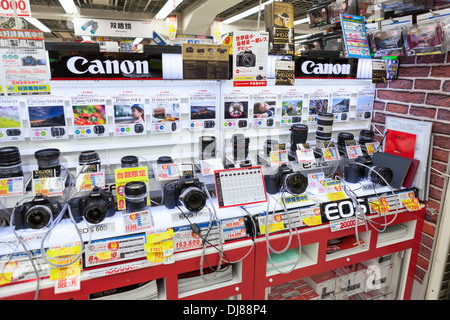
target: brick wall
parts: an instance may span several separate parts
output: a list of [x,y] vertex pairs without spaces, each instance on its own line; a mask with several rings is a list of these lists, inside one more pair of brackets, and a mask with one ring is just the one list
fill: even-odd
[[[432,153],[432,167],[442,172],[446,171],[449,159],[450,146],[450,56],[444,55],[418,56],[401,58],[399,70],[398,79],[384,84],[377,84],[377,90],[374,106],[373,122],[381,132],[384,132],[385,116],[396,116],[433,122],[432,131],[434,138]],[[429,266],[432,246],[436,229],[436,224],[443,191],[444,180],[437,172],[431,171],[431,175],[429,191],[429,199],[426,203],[428,209],[425,219],[415,277],[421,284]],[[436,214],[431,213],[435,210]]]

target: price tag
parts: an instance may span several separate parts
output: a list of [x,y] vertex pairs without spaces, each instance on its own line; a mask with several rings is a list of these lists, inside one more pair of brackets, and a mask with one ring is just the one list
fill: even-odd
[[205,176],[209,175],[213,175],[215,170],[223,170],[224,168],[221,159],[217,158],[213,159],[203,160],[200,161],[202,175]]
[[346,146],[347,155],[349,159],[355,159],[359,157],[359,156],[363,156],[363,153],[360,145],[355,145],[351,146]]
[[135,212],[131,213],[125,212],[123,214],[123,218],[125,231],[126,233],[140,231],[150,228],[153,226],[152,219],[149,210],[145,210],[143,211]]
[[50,197],[63,195],[63,185],[62,178],[60,177],[55,177],[53,178],[33,179],[32,181],[32,185],[33,195],[41,194]]
[[390,211],[390,207],[387,202],[386,199],[387,198],[382,197],[381,196],[380,201],[372,201],[369,203],[372,209],[378,213],[386,213]]
[[403,205],[407,208],[407,210],[411,212],[412,211],[420,210],[421,208],[421,206],[418,199],[416,198],[412,198],[414,199],[408,199],[402,200]]
[[328,193],[327,196],[330,201],[335,201],[345,199],[346,197],[345,193],[342,191],[338,191],[340,192],[336,192]]
[[313,226],[322,224],[321,216],[320,207],[308,207],[310,208],[306,208],[300,209],[300,214],[302,218],[303,223],[308,226]]
[[322,151],[323,157],[325,161],[335,161],[340,159],[339,153],[336,147],[332,147],[330,148],[323,148]]
[[172,228],[168,228],[170,229],[152,231],[148,232],[147,233],[147,243],[155,243],[170,239],[172,238],[174,233]]
[[365,144],[367,152],[369,155],[373,155],[378,148],[379,146],[379,142],[370,142],[372,143],[367,143]]
[[24,189],[23,177],[15,177],[17,178],[0,179],[0,197],[4,197],[17,196],[23,195]]
[[76,184],[77,191],[84,190],[91,190],[96,186],[103,189],[105,186],[105,181],[104,172],[96,172],[94,173],[90,173],[80,174],[77,179]]
[[159,181],[170,180],[174,180],[179,178],[180,176],[179,165],[176,163],[171,163],[169,164],[157,164],[156,167],[157,177]]
[[296,150],[297,159],[298,163],[306,163],[315,162],[315,160],[314,151],[311,149],[305,149],[303,150]]
[[271,151],[270,154],[270,164],[273,165],[279,165],[283,164],[288,163],[288,157],[287,152],[286,150],[282,150],[280,151]]
[[352,218],[346,218],[333,221],[330,221],[329,226],[330,224],[330,230],[333,232],[351,228],[354,228],[357,220],[358,226],[364,225],[364,221],[359,219],[355,220],[357,219],[350,217]]

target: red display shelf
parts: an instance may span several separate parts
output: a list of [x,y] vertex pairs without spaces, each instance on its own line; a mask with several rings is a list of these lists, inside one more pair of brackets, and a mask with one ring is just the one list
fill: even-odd
[[[170,300],[187,299],[191,300],[202,299],[223,299],[237,295],[241,295],[242,299],[253,299],[253,276],[254,250],[250,250],[252,245],[252,240],[243,240],[223,245],[227,256],[232,262],[240,260],[240,274],[233,274],[233,280],[220,284],[220,288],[215,288],[211,289],[205,288],[196,293],[188,295],[182,295],[185,297],[180,298],[178,292],[178,274],[198,270],[200,266],[200,258],[202,250],[196,250],[175,254],[176,263],[170,264],[161,264],[139,269],[81,281],[81,289],[77,291],[59,294],[54,294],[54,286],[48,286],[49,280],[44,278],[41,282],[46,281],[46,287],[39,290],[38,300],[65,300],[69,299],[78,300],[88,300],[90,294],[158,279],[164,279],[165,285],[165,299]],[[30,281],[26,283],[28,290],[24,290],[20,293],[3,297],[2,300],[34,300],[36,281]],[[219,263],[219,256],[216,250],[209,248],[205,256],[211,266]],[[11,284],[4,287],[19,285],[24,284]]]
[[[353,264],[404,250],[411,249],[406,276],[406,284],[402,295],[404,300],[410,298],[417,258],[425,212],[425,208],[414,212],[409,212],[403,209],[399,211],[392,225],[411,222],[414,229],[409,238],[396,241],[380,246],[377,240],[379,232],[370,226],[368,231],[365,226],[358,227],[358,233],[369,231],[368,246],[367,250],[350,249],[348,256],[343,251],[339,252],[338,259],[326,254],[328,240],[355,234],[355,228],[332,232],[328,223],[315,227],[304,228],[299,230],[300,239],[302,247],[314,244],[318,245],[317,262],[307,266],[295,269],[288,273],[278,273],[271,275],[267,275],[267,246],[265,236],[259,237],[256,242],[255,263],[255,282],[254,299],[265,299],[265,288],[292,281]],[[278,251],[283,249],[288,245],[289,236],[287,232],[270,234],[269,240],[271,247]],[[289,249],[299,247],[298,240],[294,233]],[[368,216],[372,221],[385,223],[384,217],[380,219],[377,214]],[[394,213],[387,215],[389,223],[394,217]]]

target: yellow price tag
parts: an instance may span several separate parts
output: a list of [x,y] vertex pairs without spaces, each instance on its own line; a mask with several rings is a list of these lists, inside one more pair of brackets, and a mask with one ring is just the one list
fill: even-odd
[[339,191],[339,192],[328,193],[327,195],[329,200],[332,201],[341,200],[346,198],[346,196],[344,192],[343,191]]
[[157,252],[153,253],[147,253],[147,255],[146,255],[148,260],[153,263],[162,263],[164,260],[164,254],[161,252]]
[[302,218],[303,223],[304,223],[308,226],[313,226],[322,224],[321,218],[320,214],[319,216],[314,216]]
[[[269,232],[274,232],[279,231],[284,229],[284,226],[282,222],[277,222],[279,223],[274,223],[269,225]],[[261,225],[260,227],[262,235],[263,234],[265,234],[265,225]]]
[[174,233],[172,228],[164,232],[153,234],[151,234],[147,235],[147,243],[155,243],[163,241],[172,238]]
[[79,276],[81,273],[81,261],[79,258],[78,261],[66,267],[60,268],[51,268],[50,271],[50,280],[54,281],[55,280],[63,279],[74,276]]
[[164,241],[152,244],[145,244],[145,249],[147,253],[163,252],[166,250],[174,249],[173,248],[173,241],[171,240],[167,240],[169,241]]
[[111,259],[112,255],[113,254],[109,251],[105,251],[107,252],[100,252],[96,253],[96,257],[100,260],[107,260]]
[[407,208],[408,211],[414,211],[422,209],[418,199],[416,198],[412,198],[414,199],[408,199],[402,200],[403,205]]
[[7,272],[9,273],[1,273],[0,276],[0,286],[11,283],[12,277],[12,272]]

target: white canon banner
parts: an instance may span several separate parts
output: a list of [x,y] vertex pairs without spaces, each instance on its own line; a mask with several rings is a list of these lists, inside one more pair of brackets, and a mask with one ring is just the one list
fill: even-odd
[[[17,0],[15,1],[16,7],[16,12],[18,17],[30,17],[31,15],[31,11],[30,4],[29,0]],[[9,17],[14,17],[14,3],[10,0],[9,1],[3,0],[4,1],[0,1],[0,16]]]
[[118,20],[109,20],[90,18],[74,18],[73,21],[75,33],[78,36],[99,36],[122,37],[133,37],[152,38],[153,31],[152,30],[152,21],[140,21]]

